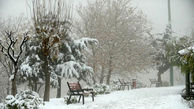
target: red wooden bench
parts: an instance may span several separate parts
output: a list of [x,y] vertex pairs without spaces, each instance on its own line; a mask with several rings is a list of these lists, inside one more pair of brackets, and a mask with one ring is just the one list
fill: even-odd
[[84,105],[84,96],[91,94],[92,94],[92,101],[94,101],[94,94],[93,89],[82,89],[80,84],[78,83],[80,82],[75,83],[71,83],[67,82],[67,84],[69,88],[70,95],[68,99],[67,104],[71,103],[70,102],[71,96],[79,96],[79,100],[78,101],[79,103],[82,96],[82,101]]

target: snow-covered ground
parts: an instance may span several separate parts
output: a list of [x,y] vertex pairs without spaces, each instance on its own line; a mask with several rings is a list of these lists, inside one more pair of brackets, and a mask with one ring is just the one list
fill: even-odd
[[76,104],[72,104],[66,105],[64,101],[64,99],[51,99],[51,101],[50,102],[46,102],[44,106],[41,107],[41,109],[191,109],[186,105],[188,104],[183,103],[180,94],[181,90],[185,87],[181,86],[175,86],[177,87],[173,87],[153,88],[145,88],[141,89],[129,90],[113,92],[111,94],[103,95],[99,95],[95,97],[95,101],[93,103],[90,96],[85,99],[85,103],[83,106],[81,102]]

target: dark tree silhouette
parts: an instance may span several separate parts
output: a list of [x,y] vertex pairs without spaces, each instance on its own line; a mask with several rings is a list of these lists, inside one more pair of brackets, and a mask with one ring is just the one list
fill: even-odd
[[[11,77],[10,77],[12,85],[11,92],[11,94],[15,96],[17,92],[16,79],[17,74],[18,72],[19,66],[19,62],[22,55],[25,44],[27,42],[28,38],[28,33],[25,33],[23,36],[23,38],[19,45],[20,46],[17,46],[18,39],[17,35],[15,38],[15,33],[11,31],[5,31],[5,35],[7,40],[4,44],[2,40],[0,42],[1,51],[3,54],[5,56],[12,62],[13,66],[13,71],[11,73]],[[20,47],[19,48],[18,52],[16,48],[16,47]]]

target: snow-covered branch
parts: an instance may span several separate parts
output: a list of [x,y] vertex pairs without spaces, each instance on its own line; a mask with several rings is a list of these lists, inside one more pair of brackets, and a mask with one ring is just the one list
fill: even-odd
[[17,39],[12,38],[14,37],[14,33],[11,31],[5,31],[6,35],[6,36],[9,40],[5,43],[7,44],[6,46],[4,45],[3,44],[1,40],[0,44],[1,48],[1,52],[7,57],[10,58],[11,61],[15,64],[17,63],[23,51],[23,47],[26,42],[27,42],[28,38],[27,33],[25,33],[24,37],[19,47],[20,49],[19,53],[17,55],[16,53],[16,49],[13,49],[16,47],[16,43],[18,39],[16,38]]
[[87,50],[88,46],[91,45],[95,44],[96,46],[98,44],[98,40],[93,38],[82,38],[74,41],[75,45],[75,47],[80,49],[80,50],[84,49],[82,50]]

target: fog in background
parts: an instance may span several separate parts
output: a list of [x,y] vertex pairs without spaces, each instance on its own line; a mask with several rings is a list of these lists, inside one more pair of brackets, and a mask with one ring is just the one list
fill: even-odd
[[[183,36],[184,35],[189,35],[194,23],[193,24],[194,20],[194,0],[171,0],[171,14],[172,24],[172,28],[175,33],[175,34]],[[147,17],[147,18],[150,22],[152,24],[153,30],[154,33],[161,32],[163,32],[164,31],[166,26],[168,23],[168,6],[167,4],[168,0],[133,0],[134,5],[141,9]]]
[[[165,28],[168,23],[168,17],[167,0],[132,0],[132,4],[135,8],[136,6],[138,10],[142,10],[149,22],[152,27],[152,32],[155,33],[160,33],[164,32]],[[193,15],[194,7],[194,0],[171,0],[171,4],[172,22],[172,26],[173,30],[177,36],[191,35],[190,34],[191,30],[193,26],[194,18],[194,13]],[[0,17],[4,19],[8,17],[14,17],[23,15],[29,17],[30,15],[29,9],[28,6],[26,4],[26,0],[0,0]],[[79,4],[81,4],[86,5],[87,1],[93,1],[91,0],[69,0],[69,3],[73,4],[75,10],[78,9]],[[74,13],[74,17],[76,14],[77,13]],[[30,0],[27,1],[30,2]],[[28,8],[28,11],[25,10],[27,10]]]
[[[136,10],[142,11],[145,15],[147,18],[148,22],[152,27],[152,33],[161,33],[165,31],[166,26],[168,23],[168,17],[167,0],[132,0],[132,5],[138,9]],[[194,12],[194,0],[171,0],[171,4],[172,22],[172,26],[173,30],[177,36],[181,36],[188,35],[190,34],[193,27],[194,17],[193,10]],[[14,17],[23,16],[30,18],[30,13],[29,8],[27,5],[26,0],[4,0],[0,0],[0,18],[6,19],[10,17]],[[69,3],[74,4],[73,6],[74,8],[72,9],[77,10],[78,10],[79,4],[86,5],[87,5],[87,1],[93,1],[91,0],[69,0]],[[146,75],[139,74],[138,76],[143,76],[139,79],[148,84],[150,83],[148,79],[146,81],[145,78],[153,77],[157,77],[157,73],[153,70],[152,72]],[[181,84],[185,83],[180,79],[182,76],[184,81],[184,77],[181,75],[180,71],[175,71],[175,84]],[[165,82],[169,80],[169,73],[165,73],[162,78],[165,78]],[[63,94],[67,93],[63,91],[67,91],[67,86],[62,84]],[[51,97],[55,97],[56,93],[52,93]],[[76,11],[74,11],[74,17],[76,17],[77,16]],[[65,84],[67,80],[65,80],[61,83]],[[56,88],[52,90],[56,91]],[[32,0],[27,0],[29,2]]]

